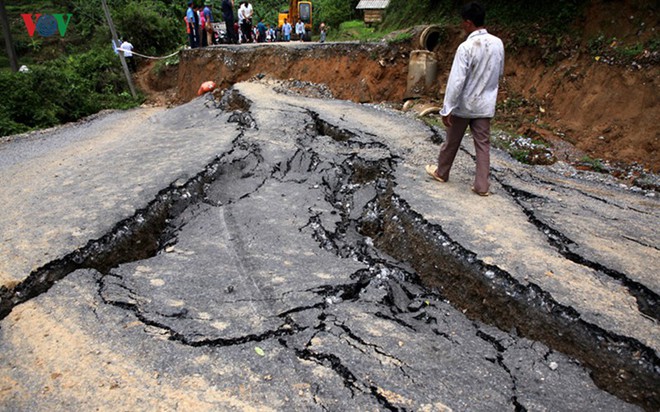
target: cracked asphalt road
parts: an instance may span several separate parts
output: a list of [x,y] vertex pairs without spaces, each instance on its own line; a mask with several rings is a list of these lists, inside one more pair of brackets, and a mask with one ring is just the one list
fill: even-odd
[[[1,199],[8,213],[0,221],[3,235],[2,300],[8,314],[0,323],[0,401],[7,410],[99,409],[104,410],[623,410],[655,409],[657,404],[659,329],[657,325],[658,201],[564,176],[553,169],[521,166],[496,151],[493,162],[495,196],[480,198],[470,193],[472,149],[467,138],[449,183],[441,185],[424,177],[423,165],[435,158],[442,134],[403,114],[343,101],[311,99],[278,93],[269,82],[237,84],[219,103],[206,96],[172,110],[113,113],[92,122],[0,146],[0,174],[17,189]],[[158,228],[157,242],[134,227]],[[135,258],[116,257],[134,249],[146,249]],[[69,184],[54,187],[53,179],[66,174]],[[79,237],[71,235],[72,228],[85,228]],[[37,147],[26,155],[24,145]]]

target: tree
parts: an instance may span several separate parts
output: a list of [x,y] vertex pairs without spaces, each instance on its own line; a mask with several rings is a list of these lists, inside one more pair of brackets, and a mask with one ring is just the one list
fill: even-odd
[[314,19],[318,26],[322,21],[331,27],[337,27],[343,22],[356,19],[358,15],[356,11],[356,7],[360,0],[339,1],[335,0],[313,0]]
[[2,26],[3,36],[5,39],[7,53],[10,63],[11,71],[18,72],[18,63],[16,54],[10,30],[5,7],[4,1],[0,0],[0,23]]

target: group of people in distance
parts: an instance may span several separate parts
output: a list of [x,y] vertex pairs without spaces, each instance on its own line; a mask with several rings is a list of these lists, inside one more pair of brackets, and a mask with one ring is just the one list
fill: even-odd
[[[226,26],[226,34],[221,38],[221,33],[216,32],[213,27],[214,19],[212,8],[212,0],[188,0],[188,8],[186,12],[185,22],[191,48],[204,47],[214,44],[223,43],[237,44],[259,42],[290,41],[294,32],[297,39],[304,41],[306,34],[304,23],[299,19],[295,26],[295,30],[285,18],[281,31],[260,19],[257,25],[253,25],[253,17],[254,11],[250,2],[241,0],[237,13],[237,21],[234,15],[234,0],[221,0],[221,14]],[[325,41],[326,27],[322,22],[320,27],[321,35],[321,42]],[[205,1],[203,6],[197,5],[194,1]]]
[[211,0],[205,0],[204,6],[196,5],[193,0],[188,0],[188,7],[185,18],[186,28],[189,38],[190,48],[203,47],[217,43],[216,34],[212,25],[214,21],[211,7],[212,5]]
[[[293,29],[291,25],[288,21],[288,19],[284,19],[283,25],[281,30],[282,32],[282,40],[287,42],[291,40],[291,34]],[[305,26],[303,22],[299,19],[295,26],[295,33],[299,41],[304,41],[306,35]]]

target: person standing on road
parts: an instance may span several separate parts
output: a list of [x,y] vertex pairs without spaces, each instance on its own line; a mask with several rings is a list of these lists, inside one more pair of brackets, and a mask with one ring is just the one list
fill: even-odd
[[503,76],[504,62],[504,48],[501,39],[488,33],[484,27],[485,19],[485,11],[480,4],[473,2],[465,5],[461,10],[462,27],[469,36],[457,49],[447,83],[444,101],[440,114],[446,128],[446,138],[440,149],[436,165],[426,165],[426,172],[436,180],[446,182],[449,177],[449,173],[466,129],[469,125],[473,137],[476,155],[476,171],[472,191],[482,196],[490,195],[489,189],[490,149],[490,120],[494,116],[500,76]]
[[238,38],[236,35],[236,30],[234,30],[234,0],[222,0],[222,4],[220,4],[220,9],[222,12],[222,18],[225,22],[225,28],[227,31],[227,42],[231,44],[236,44]]
[[198,44],[198,35],[196,22],[197,18],[195,17],[196,13],[194,9],[194,1],[190,0],[188,2],[188,8],[186,14],[186,19],[187,31],[189,36],[190,48],[196,48]]
[[233,44],[237,44],[237,37],[235,28],[234,23],[234,5],[233,0],[222,0],[221,6],[221,10],[223,18],[225,22],[227,35],[228,39],[228,43]]
[[319,27],[320,35],[320,43],[324,43],[326,39],[327,27],[324,22],[322,22]]
[[292,29],[292,27],[290,23],[288,23],[287,19],[284,19],[284,22],[282,27],[282,31],[283,41],[287,42],[291,41],[290,40]]
[[242,1],[241,1],[238,9],[237,14],[239,30],[238,32],[239,36],[239,43],[241,43],[245,42],[244,32],[245,6],[246,2]]
[[205,24],[202,30],[204,36],[206,34],[207,45],[213,45],[214,41],[213,36],[214,31],[213,26],[214,19],[213,18],[212,9],[211,11],[212,4],[211,0],[206,0],[204,4],[205,6],[202,12],[205,20]]
[[206,19],[203,10],[201,6],[197,8],[197,13],[199,21],[199,47],[205,47],[209,44],[207,44],[207,39],[205,31],[206,25]]
[[267,28],[263,21],[263,19],[260,19],[259,23],[257,25],[258,36],[257,40],[260,44],[261,43],[266,41]]
[[251,4],[247,1],[243,1],[240,6],[238,12],[238,16],[240,28],[242,35],[242,42],[252,42],[252,21],[253,9]]
[[275,41],[275,37],[276,37],[275,31],[271,26],[270,24],[267,25],[266,40],[267,42],[271,42]]
[[200,11],[201,7],[199,5],[195,4],[193,6],[193,19],[194,23],[193,24],[195,32],[196,42],[197,40],[197,46],[200,47],[202,43],[202,37],[203,33],[200,27]]
[[304,24],[301,19],[299,19],[295,26],[295,31],[299,38],[299,41],[304,41],[305,35],[305,28]]

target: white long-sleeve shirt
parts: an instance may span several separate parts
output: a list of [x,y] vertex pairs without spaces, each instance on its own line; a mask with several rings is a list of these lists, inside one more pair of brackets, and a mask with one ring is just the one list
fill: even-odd
[[493,118],[495,111],[499,81],[504,69],[504,49],[502,41],[497,37],[488,33],[486,29],[480,29],[471,33],[468,37],[458,48],[454,58],[447,84],[441,115],[446,116],[450,114],[464,118]]
[[249,10],[247,6],[243,4],[242,3],[237,12],[239,24],[242,24],[245,19],[249,18]]

